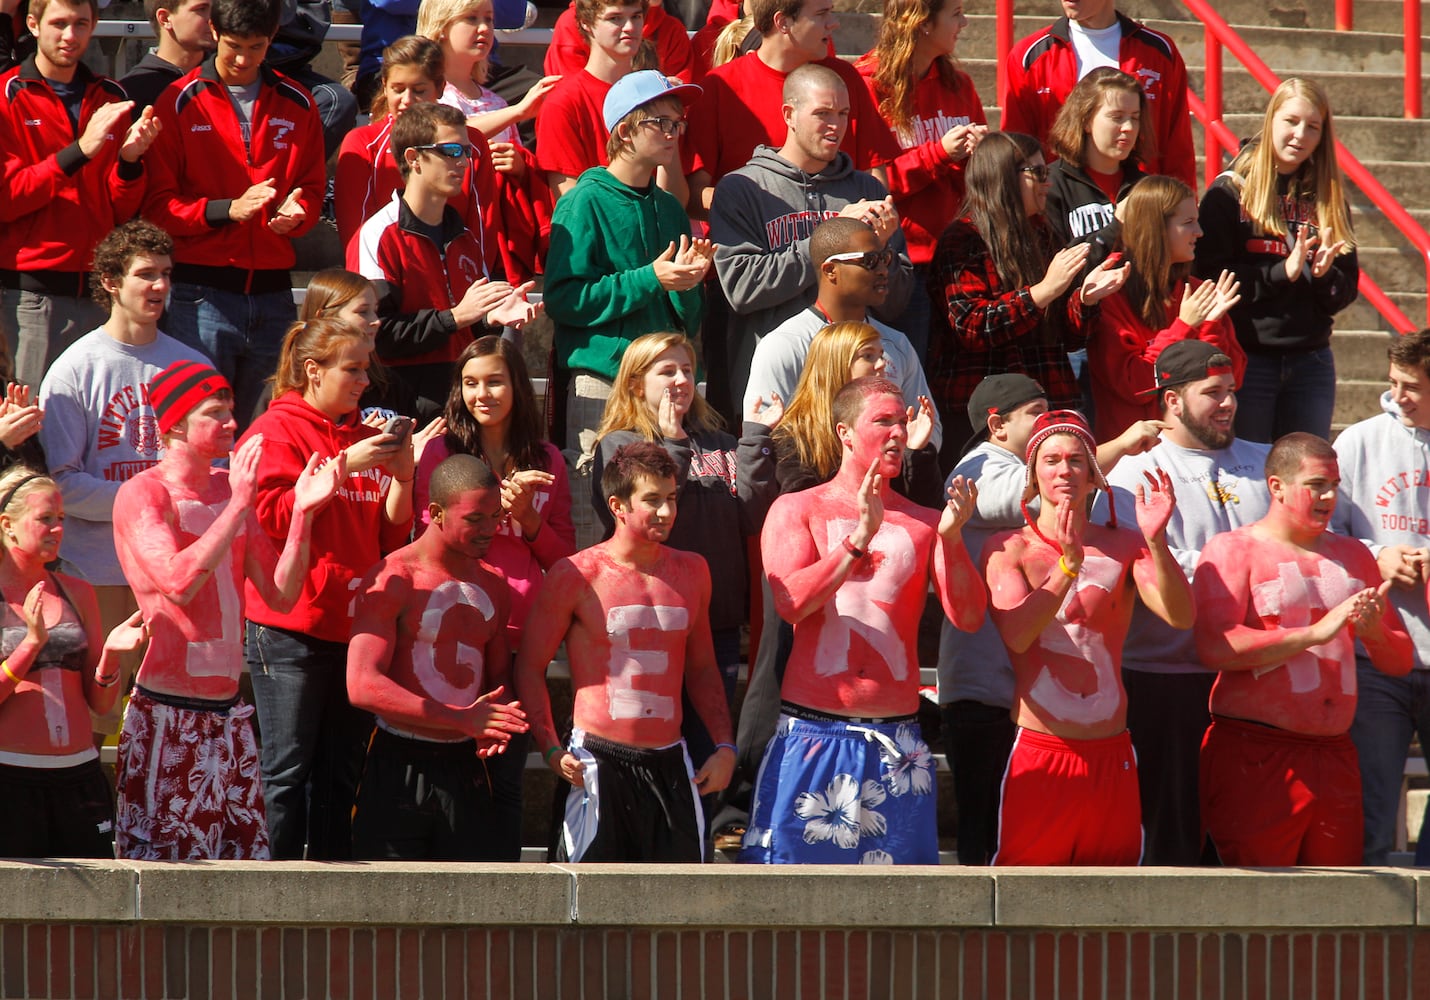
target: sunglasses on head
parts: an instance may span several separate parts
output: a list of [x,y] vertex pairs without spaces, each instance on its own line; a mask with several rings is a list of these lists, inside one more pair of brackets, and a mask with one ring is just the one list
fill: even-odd
[[856,252],[846,252],[834,254],[826,258],[826,262],[845,263],[851,263],[870,271],[890,267],[895,255],[892,249],[885,248],[881,250]]
[[1019,171],[1030,176],[1040,183],[1047,181],[1050,175],[1050,167],[1045,164],[1026,164],[1019,167]]
[[418,151],[432,151],[441,156],[455,160],[470,157],[474,149],[469,145],[458,142],[447,142],[414,146],[412,148]]

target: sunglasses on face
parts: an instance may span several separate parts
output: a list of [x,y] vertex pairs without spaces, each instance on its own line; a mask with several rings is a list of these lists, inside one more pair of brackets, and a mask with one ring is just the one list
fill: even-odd
[[659,129],[663,136],[668,139],[685,134],[689,122],[683,118],[656,117],[642,120],[641,124]]
[[845,263],[851,263],[870,271],[888,268],[891,264],[895,255],[892,249],[886,248],[878,251],[847,252],[835,254],[826,258],[826,262]]
[[441,156],[455,160],[471,157],[474,149],[469,145],[458,142],[448,142],[415,146],[411,148],[420,151],[432,151]]
[[1042,183],[1048,181],[1050,174],[1050,167],[1045,164],[1033,165],[1035,164],[1027,164],[1019,167],[1019,171],[1034,178],[1037,182]]

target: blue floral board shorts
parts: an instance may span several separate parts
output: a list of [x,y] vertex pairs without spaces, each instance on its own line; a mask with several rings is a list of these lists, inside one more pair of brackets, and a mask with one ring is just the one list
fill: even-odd
[[784,713],[780,717],[757,776],[751,820],[739,856],[740,862],[799,864],[939,864],[935,801],[935,761],[914,718],[883,721],[804,719]]

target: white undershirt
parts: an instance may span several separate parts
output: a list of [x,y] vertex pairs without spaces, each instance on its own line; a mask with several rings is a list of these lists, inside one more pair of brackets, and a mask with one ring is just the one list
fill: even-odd
[[1117,69],[1119,65],[1121,30],[1120,21],[1105,29],[1093,30],[1085,29],[1077,21],[1069,21],[1069,32],[1077,60],[1077,74],[1080,79],[1096,68],[1104,66]]

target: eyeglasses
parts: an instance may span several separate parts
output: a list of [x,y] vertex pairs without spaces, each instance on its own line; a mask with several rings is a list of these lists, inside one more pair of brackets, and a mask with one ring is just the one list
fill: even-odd
[[688,127],[688,121],[683,118],[656,117],[642,120],[641,124],[658,128],[664,137],[668,139],[685,134]]
[[1032,177],[1039,183],[1046,182],[1050,176],[1050,167],[1045,164],[1027,164],[1019,167],[1019,171]]
[[439,155],[453,160],[471,157],[473,153],[473,146],[458,142],[449,142],[414,146],[410,147],[418,151],[433,151]]
[[870,271],[888,268],[894,260],[895,254],[892,249],[886,248],[878,251],[848,252],[834,254],[826,258],[826,262],[851,263]]

